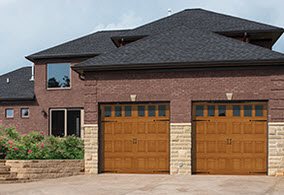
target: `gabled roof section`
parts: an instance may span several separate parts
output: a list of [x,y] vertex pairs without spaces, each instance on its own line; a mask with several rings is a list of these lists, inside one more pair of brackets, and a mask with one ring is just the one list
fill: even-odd
[[38,59],[53,58],[58,58],[79,57],[93,57],[100,54],[111,50],[115,48],[117,48],[116,47],[111,38],[112,37],[121,35],[123,33],[127,32],[127,30],[116,30],[114,31],[101,31],[67,42],[59,45],[39,52],[26,57],[28,59],[32,61],[34,61]]
[[[0,101],[7,100],[32,100],[35,98],[34,89],[34,81],[30,80],[32,76],[32,67],[24,67],[8,73],[0,76]],[[8,80],[10,82],[7,82],[7,78]]]
[[111,51],[111,52],[103,54],[78,64],[73,68],[76,70],[84,69],[101,70],[105,70],[109,69],[114,70],[124,68],[129,68],[134,69],[142,65],[147,68],[155,65],[156,64],[171,64],[177,67],[179,64],[196,65],[201,63],[210,64],[222,62],[223,63],[237,62],[266,61],[275,61],[275,60],[284,62],[284,55],[280,53],[272,51],[268,49],[257,46],[230,38],[211,32],[191,29],[186,26],[179,26],[179,27],[163,33],[146,37],[137,41]]
[[244,32],[267,31],[276,31],[283,32],[283,28],[281,28],[269,25],[248,20],[236,17],[218,13],[206,10],[200,9],[187,9],[172,15],[144,25],[130,31],[124,33],[124,36],[139,35],[150,35],[162,33],[168,30],[170,30],[182,25],[192,29],[203,30],[207,31],[224,33],[225,32]]
[[206,31],[216,32],[221,34],[225,34],[229,32],[273,32],[273,43],[277,40],[283,32],[283,29],[269,25],[251,21],[235,17],[217,13],[201,9],[188,9],[172,15],[130,30],[100,31],[59,45],[28,56],[26,58],[34,62],[35,60],[42,59],[62,58],[83,57],[90,58],[112,50],[116,48],[115,42],[116,44],[121,39],[127,40],[136,37],[141,37],[158,34],[177,28],[180,26],[186,26],[191,29]]

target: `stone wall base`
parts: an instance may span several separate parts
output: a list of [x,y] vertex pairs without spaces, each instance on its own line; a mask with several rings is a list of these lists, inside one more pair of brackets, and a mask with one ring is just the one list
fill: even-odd
[[268,171],[268,175],[275,176],[284,176],[284,122],[279,122],[275,123],[269,123],[268,126]]
[[88,174],[98,174],[98,143],[99,145],[98,138],[98,125],[96,124],[92,125],[85,125],[84,128],[84,140],[85,158],[85,173]]
[[72,176],[77,175],[83,175],[84,173],[84,160],[6,160],[5,165],[10,168],[10,172],[16,174],[17,179],[27,179],[31,180],[44,179],[48,179],[55,178]]
[[171,123],[170,126],[170,174],[173,175],[184,175],[191,174],[191,124],[189,123]]

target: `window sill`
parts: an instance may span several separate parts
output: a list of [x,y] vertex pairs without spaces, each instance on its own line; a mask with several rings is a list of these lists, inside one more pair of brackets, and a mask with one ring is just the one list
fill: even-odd
[[71,87],[66,87],[68,88],[48,88],[45,90],[50,91],[54,91],[67,90],[71,90]]

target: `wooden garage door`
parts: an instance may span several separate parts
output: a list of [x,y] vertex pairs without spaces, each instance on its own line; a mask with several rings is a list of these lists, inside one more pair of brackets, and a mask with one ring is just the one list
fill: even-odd
[[197,173],[216,174],[265,174],[267,171],[267,104],[262,102],[247,102],[239,103],[194,103],[193,108],[194,141],[193,148],[194,153],[193,162],[193,172]]
[[116,104],[114,105],[102,105],[102,125],[103,133],[102,138],[103,154],[103,172],[124,173],[169,173],[169,108],[168,104]]

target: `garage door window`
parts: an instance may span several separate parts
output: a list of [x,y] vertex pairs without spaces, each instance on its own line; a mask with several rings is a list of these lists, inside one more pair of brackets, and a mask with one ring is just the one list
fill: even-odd
[[226,106],[224,105],[219,105],[218,108],[218,116],[226,116]]
[[132,113],[132,107],[130,106],[125,106],[125,117],[131,117]]
[[115,106],[115,116],[117,117],[121,117],[122,115],[122,107],[120,106]]
[[158,108],[159,112],[159,116],[166,116],[166,105],[159,105]]
[[145,106],[138,106],[138,116],[141,117],[145,116]]
[[252,115],[252,105],[244,105],[244,116],[247,117],[251,117]]
[[154,106],[148,106],[148,116],[150,117],[154,117],[155,115],[156,107]]
[[210,105],[209,107],[208,105],[208,116],[212,116],[210,117],[215,116],[215,106],[214,105]]
[[197,105],[196,108],[196,116],[204,116],[204,106],[200,105]]
[[240,116],[240,111],[241,109],[239,105],[234,105],[233,108],[233,116]]
[[111,106],[105,106],[104,109],[104,116],[107,117],[111,117],[111,109],[112,111]]
[[255,116],[263,116],[263,105],[256,105],[255,108]]

